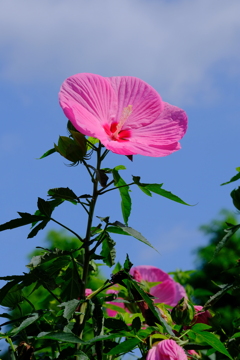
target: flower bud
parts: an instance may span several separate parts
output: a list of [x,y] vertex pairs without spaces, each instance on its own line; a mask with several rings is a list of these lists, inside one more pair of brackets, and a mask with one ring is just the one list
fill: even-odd
[[192,304],[187,298],[183,297],[178,303],[172,310],[171,315],[173,321],[178,325],[188,325],[193,319],[195,314],[195,310],[193,305]]
[[234,206],[239,210],[240,210],[240,187],[237,188],[239,189],[235,189],[231,192],[230,196],[231,195],[233,202]]
[[72,132],[73,139],[64,136],[60,136],[58,141],[58,145],[54,144],[54,146],[57,152],[58,152],[64,157],[70,161],[74,163],[79,163],[77,162],[82,161],[87,152],[86,141],[85,136],[77,132],[72,131],[71,134]]

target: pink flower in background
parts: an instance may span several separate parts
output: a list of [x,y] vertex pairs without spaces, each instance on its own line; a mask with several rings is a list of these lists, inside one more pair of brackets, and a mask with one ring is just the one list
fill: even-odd
[[93,292],[92,289],[88,288],[86,288],[85,291],[85,296],[87,297],[88,296]]
[[157,268],[152,266],[143,265],[141,266],[134,267],[130,270],[130,274],[139,282],[143,281],[152,282],[162,282],[155,286],[151,287],[149,293],[155,297],[154,302],[157,303],[164,303],[171,306],[175,306],[178,302],[178,301],[184,297],[187,297],[184,287],[178,283],[173,280],[168,274],[161,270]]
[[184,351],[174,340],[168,339],[166,340],[160,341],[157,345],[152,347],[149,351],[147,355],[146,360],[187,360],[187,356]]
[[[122,308],[129,312],[125,306],[124,307],[124,303],[111,301],[112,302],[106,302],[109,304],[117,306],[120,308]],[[118,314],[117,310],[112,310],[114,309],[107,308],[106,311],[107,311],[107,315],[110,317],[114,317]],[[108,289],[106,293],[109,294],[118,294],[118,290]]]
[[117,154],[130,155],[138,154],[157,157],[168,155],[180,149],[180,145],[178,141],[184,136],[187,128],[187,116],[185,112],[179,108],[164,102],[154,88],[149,85],[140,79],[129,76],[121,76],[105,78],[99,75],[85,73],[81,73],[72,76],[65,80],[60,90],[59,97],[60,104],[66,116],[72,123],[75,128],[83,134],[94,137],[99,139],[106,148]]
[[194,306],[196,313],[195,315],[192,323],[194,324],[197,323],[203,323],[208,325],[209,323],[209,319],[213,317],[212,316],[211,314],[207,309],[206,311],[202,311],[203,307],[199,305],[200,306]]

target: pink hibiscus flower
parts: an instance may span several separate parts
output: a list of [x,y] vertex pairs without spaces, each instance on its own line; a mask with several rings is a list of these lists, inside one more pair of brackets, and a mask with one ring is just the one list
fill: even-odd
[[152,282],[162,282],[155,286],[151,287],[149,293],[155,297],[154,302],[157,303],[164,303],[171,306],[175,306],[178,302],[178,301],[184,297],[187,297],[184,287],[178,283],[173,280],[168,274],[161,270],[157,268],[152,266],[143,265],[141,266],[134,267],[130,270],[130,274],[139,282],[143,281]]
[[[155,267],[146,265],[142,265],[134,267],[130,270],[130,273],[136,281],[140,282],[145,281],[150,283],[155,282],[161,282],[160,284],[150,287],[149,293],[155,297],[154,302],[157,303],[163,303],[171,306],[175,306],[178,302],[178,301],[184,297],[187,297],[184,287],[178,283],[173,280],[168,274],[161,270]],[[107,309],[108,316],[117,316],[117,311],[115,310]],[[108,302],[111,304],[124,308],[128,311],[124,304],[125,303],[120,303]],[[117,294],[117,290],[108,290],[107,293],[113,293]]]
[[60,104],[66,116],[72,123],[75,128],[83,134],[94,137],[99,139],[106,148],[117,154],[130,155],[138,154],[157,157],[168,155],[180,149],[180,145],[178,141],[184,136],[187,128],[187,116],[185,112],[177,107],[164,102],[154,88],[149,85],[140,79],[134,77],[126,76],[111,77],[107,78],[98,75],[86,73],[80,73],[72,76],[65,80],[60,89],[59,98]]
[[147,355],[146,360],[187,360],[187,356],[184,351],[175,341],[170,339],[165,339],[167,340],[160,341],[157,345],[152,347],[149,351]]

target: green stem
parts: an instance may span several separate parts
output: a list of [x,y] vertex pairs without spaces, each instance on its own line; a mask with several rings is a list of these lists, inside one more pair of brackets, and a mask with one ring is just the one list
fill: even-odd
[[6,337],[6,340],[8,343],[12,352],[13,352],[14,357],[15,359],[15,350],[12,340],[8,337]]
[[84,241],[78,234],[66,226],[56,220],[52,218],[50,218],[51,220],[67,230],[73,234],[82,242]]
[[[89,207],[89,213],[87,227],[84,245],[85,253],[83,273],[82,279],[82,283],[83,285],[81,291],[80,298],[83,299],[85,298],[85,292],[86,286],[89,270],[89,265],[90,257],[91,253],[89,247],[89,241],[91,237],[91,230],[94,212],[97,199],[98,195],[98,182],[96,174],[95,173],[95,178],[91,180],[93,180],[93,187],[92,196]],[[96,172],[100,170],[101,160],[101,145],[100,142],[97,151],[97,161]]]
[[124,187],[127,187],[135,184],[133,181],[132,183],[116,187],[103,191],[101,189],[98,194],[101,195],[107,192],[117,189]]

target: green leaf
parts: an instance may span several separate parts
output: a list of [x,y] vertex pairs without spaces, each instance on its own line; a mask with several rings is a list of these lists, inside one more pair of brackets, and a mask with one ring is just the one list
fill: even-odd
[[45,220],[41,222],[31,230],[32,231],[28,234],[27,238],[32,238],[37,235],[37,233],[41,230],[45,228],[49,221],[48,219],[46,220]]
[[235,333],[232,337],[231,335],[231,338],[235,338],[240,337],[240,332]]
[[132,329],[133,329],[135,333],[139,331],[141,328],[141,321],[139,317],[135,317],[132,322]]
[[112,239],[111,238],[107,232],[106,235],[102,243],[102,250],[100,254],[103,258],[104,263],[108,266],[110,267],[114,265],[116,256],[116,252],[115,247],[116,244],[114,240]]
[[11,329],[11,334],[14,335],[16,335],[21,331],[33,323],[39,318],[39,314],[38,313],[34,313],[26,319],[21,323],[19,327],[15,328],[12,331]]
[[149,308],[154,316],[159,322],[159,323],[163,325],[168,333],[169,334],[172,336],[174,336],[174,334],[171,328],[166,321],[161,315],[161,314],[155,306],[154,307],[153,301],[141,288],[136,281],[132,280],[131,283],[131,284],[137,291],[141,297],[147,304]]
[[110,318],[106,318],[104,322],[104,326],[109,329],[117,331],[126,330],[124,331],[129,331],[129,327],[126,325],[124,321],[120,319]]
[[113,355],[124,354],[134,349],[141,341],[141,340],[137,338],[132,338],[134,339],[128,339],[122,342],[115,347],[111,349],[108,353],[108,355]]
[[56,199],[59,198],[62,200],[70,201],[71,203],[76,204],[78,203],[78,198],[76,194],[70,189],[68,187],[66,188],[60,187],[62,188],[57,188],[51,189],[48,191],[48,195],[51,196],[52,199]]
[[78,360],[89,360],[89,358],[85,353],[80,350],[79,350],[73,354],[76,356],[78,356]]
[[30,224],[36,221],[38,222],[39,221],[45,220],[46,218],[47,217],[43,216],[32,215],[28,213],[23,213],[19,212],[19,216],[20,214],[21,218],[14,219],[10,221],[0,225],[0,231],[2,231],[12,229],[23,226],[29,224]]
[[209,299],[205,304],[204,306],[204,310],[205,310],[213,306],[226,292],[234,287],[234,284],[227,284],[223,286],[222,289],[212,296]]
[[119,170],[124,170],[127,168],[125,166],[121,165],[114,167],[114,170],[118,171]]
[[227,229],[223,230],[227,233],[226,234],[222,239],[217,245],[214,252],[212,260],[217,255],[227,242],[232,235],[240,228],[240,224],[236,225],[233,225]]
[[122,179],[117,170],[113,169],[112,172],[114,180],[115,186],[119,190],[121,198],[121,206],[123,218],[126,225],[128,225],[128,219],[130,215],[131,211],[131,198],[129,194],[129,186],[127,186],[126,182]]
[[90,145],[94,145],[99,142],[99,139],[92,137],[89,136],[87,139],[87,150],[88,152],[91,148],[92,150],[92,146]]
[[15,308],[19,303],[23,301],[22,293],[18,286],[19,279],[15,280],[13,280],[7,283],[0,291],[0,302],[1,306],[12,308]]
[[115,225],[117,227],[121,229],[126,233],[132,236],[157,251],[151,244],[141,233],[130,227],[126,226],[120,222],[118,221],[116,221],[112,224]]
[[131,236],[131,235],[124,231],[120,228],[115,226],[109,226],[107,229],[108,232],[117,234]]
[[62,303],[57,307],[64,307],[64,311],[63,316],[65,318],[68,320],[70,320],[75,312],[78,305],[79,305],[80,301],[75,299],[74,299],[67,302]]
[[197,334],[200,341],[205,342],[210,345],[216,350],[233,360],[231,356],[225,347],[223,343],[219,340],[217,336],[212,333],[204,331],[196,330],[197,329],[193,327],[191,330]]
[[51,217],[52,209],[52,208],[49,202],[48,202],[41,198],[38,198],[38,200],[37,204],[38,208],[41,213],[49,218]]
[[210,328],[212,327],[206,324],[200,323],[198,323],[191,327],[191,329],[196,332],[212,329]]
[[150,184],[140,183],[140,177],[133,176],[133,180],[136,185],[138,185],[139,188],[148,195],[151,196],[151,192],[152,192],[167,198],[171,200],[185,205],[190,206],[189,204],[185,202],[177,196],[166,190],[162,189],[163,182],[162,184]]
[[128,255],[127,253],[126,259],[124,263],[124,270],[129,273],[130,270],[133,265],[133,264],[130,260]]
[[236,169],[238,172],[238,174],[234,175],[230,180],[226,182],[221,184],[221,186],[225,185],[240,179],[240,171],[239,173],[240,169],[240,168],[236,168]]
[[56,150],[57,149],[53,148],[49,150],[42,155],[39,159],[42,159],[56,152]]
[[45,332],[41,332],[37,337],[37,338],[42,339],[50,339],[59,341],[64,342],[71,343],[75,343],[84,344],[84,341],[78,338],[78,337],[71,333],[59,332],[51,332],[47,333]]

